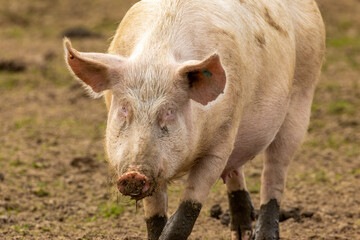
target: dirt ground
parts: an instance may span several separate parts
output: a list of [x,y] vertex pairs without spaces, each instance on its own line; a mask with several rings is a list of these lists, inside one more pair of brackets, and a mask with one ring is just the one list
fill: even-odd
[[[80,50],[105,52],[117,25],[127,10],[135,1],[105,0],[88,1],[84,0],[34,0],[30,1],[16,0],[0,0],[0,239],[145,239],[146,229],[141,201],[136,208],[135,202],[117,194],[113,181],[113,175],[104,158],[103,143],[106,120],[106,111],[103,101],[89,99],[67,71],[63,60],[62,35],[72,36],[73,45]],[[312,109],[312,118],[308,135],[290,167],[282,207],[288,213],[293,213],[292,217],[280,223],[281,239],[360,239],[360,67],[360,0],[318,0],[327,26],[327,57]],[[230,239],[229,226],[221,225],[221,221],[210,217],[210,209],[215,204],[220,204],[224,212],[228,207],[225,187],[220,180],[213,188],[189,239]],[[248,185],[255,207],[259,209],[259,194],[262,160],[261,156],[247,164],[245,170]],[[169,214],[175,212],[182,190],[181,179],[169,188]]]

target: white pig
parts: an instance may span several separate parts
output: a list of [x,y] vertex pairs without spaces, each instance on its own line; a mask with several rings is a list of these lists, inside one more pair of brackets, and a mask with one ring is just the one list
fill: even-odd
[[[143,199],[149,239],[187,239],[212,186],[221,176],[227,185],[231,217],[232,239],[250,239],[253,235],[256,240],[279,239],[279,207],[284,189],[287,168],[307,129],[312,101],[325,50],[325,34],[323,21],[315,0],[144,0],[134,5],[123,19],[106,54],[79,52],[72,48],[68,39],[64,40],[66,58],[70,71],[96,96],[104,95],[109,110],[106,134],[106,150],[109,162],[116,170],[119,177],[117,185],[120,192],[135,199]],[[253,207],[246,188],[242,166],[263,151],[265,155],[261,189],[261,208],[255,231],[252,231]],[[187,179],[179,208],[171,218],[167,220],[167,183],[187,173]]]

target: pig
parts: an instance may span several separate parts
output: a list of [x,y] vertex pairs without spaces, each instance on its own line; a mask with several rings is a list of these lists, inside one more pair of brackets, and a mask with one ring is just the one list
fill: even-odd
[[[212,186],[220,177],[226,183],[231,217],[231,239],[279,240],[279,208],[284,190],[287,169],[307,130],[315,87],[318,80],[325,51],[325,35],[324,24],[316,2],[311,0],[144,0],[135,4],[127,13],[118,27],[107,53],[86,53],[75,50],[68,39],[64,39],[65,57],[69,69],[94,97],[104,96],[108,112],[105,147],[109,163],[118,174],[117,187],[121,193],[137,200],[143,199],[148,239],[179,240],[188,238]],[[254,208],[246,187],[243,169],[244,164],[263,152],[265,156],[261,182],[261,199],[259,216],[254,231],[251,226],[254,219]],[[167,185],[174,180],[186,174],[186,181],[178,210],[168,220],[167,215]]]

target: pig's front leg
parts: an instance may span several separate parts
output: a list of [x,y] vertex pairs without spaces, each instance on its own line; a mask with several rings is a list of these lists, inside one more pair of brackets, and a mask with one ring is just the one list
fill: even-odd
[[167,189],[166,184],[156,190],[152,195],[148,197],[143,200],[144,204],[145,215],[148,234],[148,240],[158,240],[165,225],[167,221]]
[[218,180],[225,165],[226,161],[216,156],[208,156],[208,157],[201,159],[190,171],[187,181],[186,187],[179,207],[173,216],[170,218],[165,227],[160,238],[162,240],[186,240],[191,233],[192,230],[203,204],[206,199],[213,184]]

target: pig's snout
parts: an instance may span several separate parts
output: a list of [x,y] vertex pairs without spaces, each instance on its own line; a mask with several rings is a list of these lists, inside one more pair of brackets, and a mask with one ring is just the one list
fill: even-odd
[[126,173],[118,179],[117,184],[119,190],[123,195],[127,195],[132,197],[134,199],[141,199],[149,195],[150,185],[150,181],[148,177],[135,171],[130,172]]

